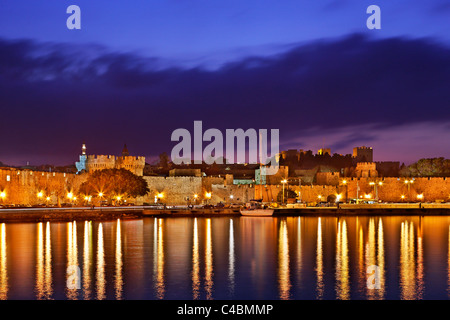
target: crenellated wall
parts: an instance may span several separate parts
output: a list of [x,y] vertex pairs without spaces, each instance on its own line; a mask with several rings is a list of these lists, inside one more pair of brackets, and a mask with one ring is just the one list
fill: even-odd
[[68,202],[67,195],[70,192],[76,192],[81,184],[85,180],[86,176],[66,173],[44,172],[9,168],[7,169],[0,169],[0,192],[5,192],[5,199],[0,198],[0,203],[8,204],[29,205],[34,205],[46,203],[53,204]]
[[101,155],[88,155],[86,162],[86,171],[91,172],[96,170],[111,169],[116,168],[118,169],[123,168],[128,170],[139,176],[143,176],[143,170],[145,166],[145,157],[125,156]]
[[[388,178],[371,177],[351,178],[339,178],[338,183],[334,183],[335,175],[330,175],[326,180],[332,179],[333,184],[323,185],[285,185],[297,193],[297,200],[304,202],[312,202],[325,201],[329,195],[340,195],[342,200],[351,199],[377,199],[388,202],[405,202],[409,201],[436,202],[450,202],[450,178]],[[252,199],[258,199],[262,197],[267,202],[276,201],[278,193],[282,191],[283,185],[237,185],[229,184],[232,180],[230,176],[222,177],[196,177],[192,176],[174,177],[144,176],[143,178],[147,181],[150,191],[146,196],[137,198],[135,204],[155,203],[155,195],[163,193],[162,203],[177,205],[195,203],[193,195],[197,194],[197,204],[206,203],[216,204],[220,202],[227,203],[242,203]],[[0,204],[34,205],[48,203],[54,205],[58,203],[70,202],[66,193],[73,192],[75,196],[80,185],[87,178],[88,174],[75,175],[75,174],[21,170],[13,168],[1,168],[0,173],[0,193],[4,193],[5,197],[0,199]],[[211,198],[207,200],[206,193],[211,193]],[[42,191],[42,197],[37,196]]]

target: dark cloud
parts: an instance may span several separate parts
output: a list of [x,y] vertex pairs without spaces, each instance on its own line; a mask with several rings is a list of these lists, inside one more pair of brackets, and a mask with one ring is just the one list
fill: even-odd
[[[181,127],[193,131],[193,120],[203,120],[204,128],[278,128],[284,141],[307,134],[308,129],[338,130],[350,125],[382,124],[387,127],[410,123],[449,119],[450,85],[450,49],[428,39],[414,39],[396,38],[377,40],[354,34],[345,38],[300,45],[281,54],[262,57],[246,57],[214,70],[199,68],[165,67],[161,59],[143,57],[130,53],[109,52],[104,48],[73,48],[67,45],[37,43],[30,40],[0,40],[0,135],[7,138],[0,139],[0,161],[21,157],[25,160],[40,161],[48,155],[48,162],[65,163],[75,161],[81,141],[87,142],[90,153],[120,153],[123,143],[127,142],[131,153],[148,156],[170,151],[173,145],[170,141],[171,131]],[[346,145],[360,139],[350,138],[340,144]],[[374,139],[369,133],[368,140]]]

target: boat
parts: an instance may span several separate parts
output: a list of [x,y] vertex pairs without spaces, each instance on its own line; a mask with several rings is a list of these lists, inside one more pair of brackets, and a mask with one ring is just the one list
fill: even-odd
[[248,203],[246,203],[245,207],[240,210],[241,215],[246,216],[263,217],[268,216],[272,216],[274,211],[274,210],[262,204],[261,201],[256,200],[252,200]]

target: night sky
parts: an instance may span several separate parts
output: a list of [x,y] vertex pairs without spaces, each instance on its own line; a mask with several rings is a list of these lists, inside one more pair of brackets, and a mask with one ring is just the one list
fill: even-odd
[[[97,1],[0,0],[0,161],[11,165],[70,164],[78,160],[82,142],[86,142],[89,154],[120,154],[125,142],[132,155],[145,155],[149,162],[163,152],[169,153],[175,144],[170,141],[171,133],[179,127],[193,132],[193,120],[202,120],[204,129],[280,129],[281,150],[293,148],[317,151],[321,147],[331,148],[332,153],[351,154],[353,146],[373,146],[375,161],[389,160],[410,163],[425,157],[450,157],[450,2],[446,0],[370,1],[330,0],[326,1],[288,0],[171,0]],[[373,3],[381,7],[381,30],[368,30],[366,8]],[[81,30],[68,30],[66,8],[73,3],[81,8]]]

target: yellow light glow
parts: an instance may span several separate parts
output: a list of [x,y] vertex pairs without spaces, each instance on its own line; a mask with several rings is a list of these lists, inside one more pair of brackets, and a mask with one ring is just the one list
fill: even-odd
[[338,202],[341,198],[342,197],[339,193],[337,196],[336,194],[336,202]]
[[401,195],[401,199],[404,199],[405,197],[405,195]]
[[38,198],[42,198],[43,197],[43,193],[41,192],[40,192],[37,194]]
[[382,186],[383,184],[383,182],[379,182],[378,185]]
[[194,194],[194,198],[197,199],[198,197],[198,195],[196,194]]
[[103,197],[104,193],[103,195],[103,192],[101,192],[97,195],[99,195],[99,197]]
[[206,198],[211,198],[212,195],[211,192],[207,192],[206,194]]
[[88,201],[90,199],[88,198],[90,197],[86,196],[85,195],[84,200]]
[[372,195],[370,194],[366,194],[363,196],[367,199],[373,198],[372,197]]
[[375,183],[374,182],[370,182],[369,185],[375,185]]
[[283,184],[287,183],[287,180],[285,179],[281,181]]
[[423,199],[423,194],[418,194],[417,197],[419,199]]
[[164,195],[163,194],[163,193],[159,193],[158,192],[157,197],[161,199],[161,197],[162,199]]
[[6,193],[5,192],[1,192],[0,194],[0,198],[2,198],[2,199],[6,197]]
[[347,180],[343,180],[342,182],[343,184],[347,184]]
[[320,195],[318,195],[318,199],[321,199],[323,197]]
[[121,200],[121,196],[117,196],[117,200],[120,201]]
[[49,201],[50,201],[50,197],[47,197],[46,200]]
[[72,194],[71,192],[67,194],[67,198],[72,199],[73,197],[73,192]]

